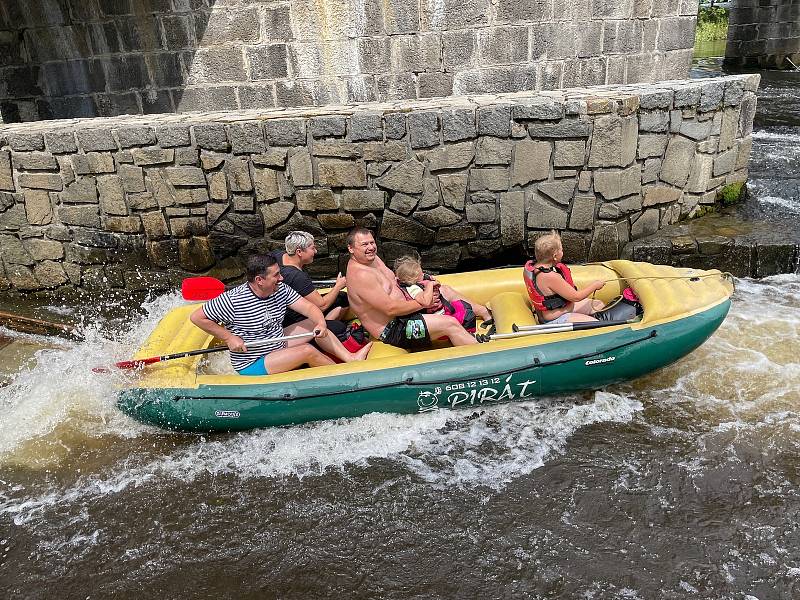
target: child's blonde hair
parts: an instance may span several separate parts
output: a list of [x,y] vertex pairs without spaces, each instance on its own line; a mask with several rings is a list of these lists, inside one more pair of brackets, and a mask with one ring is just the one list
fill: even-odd
[[394,271],[397,278],[402,284],[410,285],[418,282],[422,268],[420,259],[416,257],[408,255],[404,255],[396,259],[394,263]]
[[561,246],[562,242],[560,236],[557,231],[551,230],[550,232],[540,235],[535,241],[535,257],[537,262],[546,262],[551,260],[556,252]]

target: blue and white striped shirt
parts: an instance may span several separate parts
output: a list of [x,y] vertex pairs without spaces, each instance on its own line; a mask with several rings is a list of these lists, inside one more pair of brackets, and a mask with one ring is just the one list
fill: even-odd
[[220,324],[243,340],[248,349],[248,352],[230,352],[232,368],[239,371],[254,363],[257,359],[273,351],[287,347],[285,341],[269,342],[251,346],[250,342],[282,337],[284,334],[282,325],[287,307],[302,297],[290,287],[279,282],[275,291],[266,298],[260,298],[252,291],[247,283],[238,286],[207,302],[203,308],[207,318]]

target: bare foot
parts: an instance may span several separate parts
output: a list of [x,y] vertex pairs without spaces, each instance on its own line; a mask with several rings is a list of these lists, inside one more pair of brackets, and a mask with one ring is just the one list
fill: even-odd
[[371,348],[372,348],[373,342],[370,342],[353,354],[355,360],[366,360],[368,354]]

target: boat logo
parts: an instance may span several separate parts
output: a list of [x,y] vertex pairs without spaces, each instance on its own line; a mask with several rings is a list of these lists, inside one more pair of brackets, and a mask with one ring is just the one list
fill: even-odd
[[613,362],[617,358],[614,356],[610,356],[610,357],[595,359],[585,361],[585,365],[588,366]]
[[215,417],[224,418],[240,418],[240,412],[232,410],[215,410]]
[[440,393],[440,388],[437,388],[434,392],[426,391],[420,391],[418,397],[417,402],[420,412],[424,412],[438,409],[438,393]]

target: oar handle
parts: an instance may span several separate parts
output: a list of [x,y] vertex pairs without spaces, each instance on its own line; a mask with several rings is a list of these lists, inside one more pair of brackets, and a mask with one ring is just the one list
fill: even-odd
[[[115,367],[121,369],[136,369],[147,365],[170,360],[228,350],[228,346],[215,346],[205,349],[199,349],[165,355],[122,361],[115,363]],[[269,339],[257,340],[246,343],[250,345],[256,345],[273,342],[287,341],[295,339],[314,337],[320,334],[320,330],[315,330],[311,332],[296,334]],[[96,367],[92,369],[95,372],[104,372],[107,370],[102,367]]]

